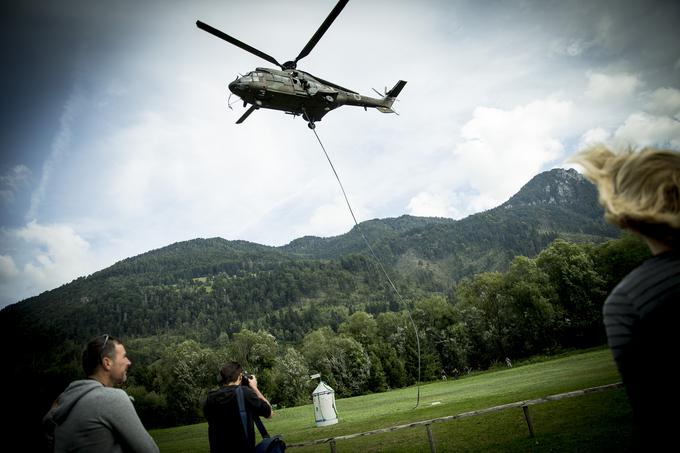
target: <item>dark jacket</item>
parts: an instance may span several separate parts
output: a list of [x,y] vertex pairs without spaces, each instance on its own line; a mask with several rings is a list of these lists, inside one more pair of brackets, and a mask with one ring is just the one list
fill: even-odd
[[204,406],[204,413],[207,420],[210,446],[211,453],[240,452],[251,452],[255,445],[255,438],[253,418],[253,414],[263,417],[270,417],[272,408],[264,401],[258,398],[254,391],[247,386],[243,386],[246,410],[248,417],[248,435],[244,433],[243,426],[235,390],[236,386],[224,386],[209,393]]
[[668,411],[676,408],[680,404],[678,393],[674,388],[677,382],[675,357],[678,351],[678,324],[680,317],[680,252],[676,250],[659,254],[650,258],[624,278],[611,293],[604,304],[603,315],[609,344],[629,397],[637,424],[642,430],[645,450],[654,451],[652,441],[663,448],[666,442],[676,441],[677,423],[675,418],[668,415]]

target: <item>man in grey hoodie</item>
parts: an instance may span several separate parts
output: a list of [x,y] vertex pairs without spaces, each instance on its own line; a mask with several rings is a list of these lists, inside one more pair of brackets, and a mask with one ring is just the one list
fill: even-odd
[[158,453],[159,449],[142,424],[133,406],[129,396],[121,389],[113,388],[126,381],[128,368],[131,364],[123,345],[119,340],[109,335],[102,335],[91,340],[83,352],[82,363],[87,379],[72,382],[58,398],[44,418],[43,423],[48,433],[53,433],[52,438],[54,452],[149,452]]

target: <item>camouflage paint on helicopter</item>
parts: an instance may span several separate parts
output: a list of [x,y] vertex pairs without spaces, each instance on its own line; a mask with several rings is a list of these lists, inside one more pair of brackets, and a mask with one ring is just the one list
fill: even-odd
[[349,105],[376,108],[385,113],[394,113],[391,107],[396,97],[407,82],[399,81],[392,90],[388,91],[383,99],[379,99],[363,96],[353,91],[338,86],[325,83],[305,72],[297,70],[290,70],[284,71],[265,68],[257,68],[256,70],[238,78],[229,85],[230,91],[241,98],[246,104],[251,104],[250,108],[236,123],[240,123],[254,110],[260,108],[279,110],[296,115],[301,115],[312,124],[320,120],[328,112],[343,105]]
[[262,108],[280,110],[293,115],[301,115],[307,121],[310,128],[328,112],[343,105],[349,105],[375,108],[384,113],[396,113],[391,108],[396,98],[405,85],[405,81],[400,81],[380,99],[363,96],[356,92],[296,69],[297,61],[307,56],[345,6],[348,0],[340,0],[295,60],[280,64],[276,59],[200,21],[195,22],[198,27],[220,38],[276,65],[282,69],[257,68],[229,84],[230,91],[244,100],[244,107],[250,103],[250,108],[237,120],[237,124],[241,123],[255,110]]

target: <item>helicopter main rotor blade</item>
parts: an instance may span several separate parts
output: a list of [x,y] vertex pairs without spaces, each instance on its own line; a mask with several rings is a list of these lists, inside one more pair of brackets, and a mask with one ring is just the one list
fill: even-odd
[[313,36],[294,61],[296,62],[308,55],[314,47],[340,13],[348,2],[350,0],[339,0],[337,4]]
[[236,46],[282,68],[282,65],[278,61],[269,55],[232,37],[221,31],[198,20],[196,22],[197,27]]

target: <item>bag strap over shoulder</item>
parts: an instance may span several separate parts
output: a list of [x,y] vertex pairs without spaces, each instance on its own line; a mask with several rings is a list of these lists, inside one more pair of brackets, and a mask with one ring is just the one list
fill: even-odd
[[238,386],[235,390],[240,414],[244,432],[246,439],[249,440],[248,420],[245,405],[243,390],[242,386]]
[[263,423],[258,415],[253,415],[253,418],[256,425],[263,439],[271,437],[267,431]]
[[[235,390],[237,396],[237,400],[245,435],[249,439],[248,423],[248,419],[245,405],[244,392],[242,387],[238,386]],[[263,439],[270,437],[263,423],[258,415],[253,414],[253,419]]]

